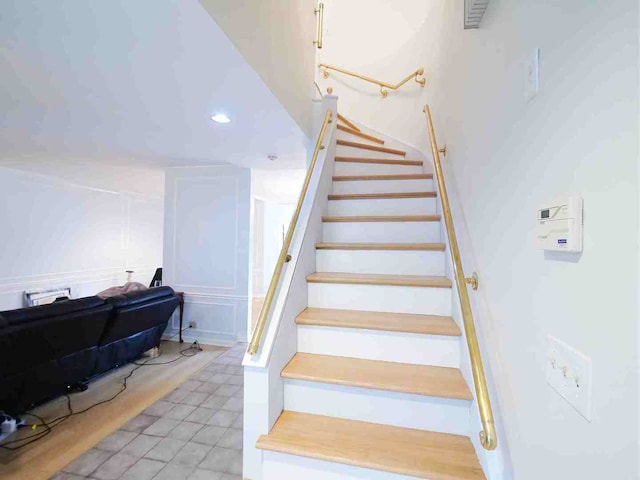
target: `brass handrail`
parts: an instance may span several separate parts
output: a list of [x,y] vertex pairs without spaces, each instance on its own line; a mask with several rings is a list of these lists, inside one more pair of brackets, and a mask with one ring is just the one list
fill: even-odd
[[318,49],[322,49],[323,45],[323,32],[324,10],[324,3],[320,2],[318,8],[314,9],[314,14],[318,15],[317,26],[317,39],[313,42],[317,47]]
[[469,351],[477,401],[483,430],[480,434],[481,443],[486,450],[494,450],[497,445],[497,438],[493,414],[479,345],[464,274],[459,248],[455,231],[443,173],[430,110],[427,104],[423,110],[426,116],[432,151],[433,156],[445,223],[449,241],[455,274],[456,283],[461,306],[464,327]]
[[358,78],[367,82],[375,84],[380,87],[380,92],[383,98],[386,98],[388,94],[388,89],[392,90],[396,90],[413,78],[421,87],[425,87],[426,80],[423,78],[417,78],[424,74],[424,69],[421,67],[396,84],[392,84],[378,80],[331,65],[321,63],[317,67],[324,69],[322,74],[325,79],[329,77],[329,70],[333,70],[344,74]]
[[258,351],[260,347],[264,331],[283,269],[285,263],[289,262],[292,259],[288,252],[293,238],[294,233],[303,204],[306,197],[312,174],[313,174],[319,153],[324,147],[322,144],[327,127],[332,121],[333,112],[328,110],[324,118],[323,124],[318,137],[313,154],[302,188],[296,208],[294,212],[273,273],[258,320],[248,347],[248,354],[255,355]]

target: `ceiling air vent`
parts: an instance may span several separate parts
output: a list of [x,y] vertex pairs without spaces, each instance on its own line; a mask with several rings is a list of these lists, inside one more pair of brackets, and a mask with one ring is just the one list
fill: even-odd
[[479,28],[480,23],[489,2],[489,0],[465,0],[464,21],[464,29],[472,29]]

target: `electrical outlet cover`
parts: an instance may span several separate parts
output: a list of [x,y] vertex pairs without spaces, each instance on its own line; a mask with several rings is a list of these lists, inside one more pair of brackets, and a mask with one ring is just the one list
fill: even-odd
[[591,375],[591,359],[553,336],[548,336],[546,373],[547,383],[560,395],[566,400],[587,420],[591,421],[592,398],[591,389],[592,380]]

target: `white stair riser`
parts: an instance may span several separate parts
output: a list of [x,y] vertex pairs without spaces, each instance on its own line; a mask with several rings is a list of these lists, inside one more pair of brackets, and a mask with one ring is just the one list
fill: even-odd
[[423,165],[397,165],[383,164],[363,163],[341,162],[336,162],[335,164],[334,175],[371,175],[394,174],[418,174],[423,173]]
[[423,198],[378,199],[348,200],[328,200],[328,216],[343,216],[356,215],[363,216],[372,215],[376,216],[389,215],[423,215],[436,214],[436,198],[421,197]]
[[415,287],[379,285],[308,283],[308,307],[387,312],[441,315],[451,316],[451,288]]
[[263,473],[262,480],[417,480],[417,477],[396,474],[370,469],[361,468],[343,464],[269,451],[263,451]]
[[316,250],[316,271],[321,272],[331,272],[412,275],[430,275],[445,276],[445,256],[443,251],[410,251],[362,250]]
[[[342,131],[338,131],[338,136],[336,137],[340,140],[343,140],[360,143],[396,149],[401,150],[406,150],[406,146],[405,146],[400,142],[394,139],[386,138],[378,133],[374,132],[365,132],[364,130],[361,132],[385,141],[385,144],[379,144],[355,135]],[[344,146],[341,146],[338,148],[343,149],[349,148]],[[381,153],[379,152],[370,152],[373,153]]]
[[[378,158],[400,160],[423,160],[420,158],[409,158],[409,156],[398,155],[393,153],[382,152],[360,148],[341,145],[337,145],[336,156],[342,156],[364,158]],[[386,145],[375,145],[363,139],[356,142],[358,143],[362,143],[376,147],[379,146],[383,148],[394,148],[394,146]],[[400,148],[395,148],[398,150],[403,150]]]
[[387,391],[289,379],[285,379],[284,396],[284,409],[300,412],[401,427],[464,435],[469,435],[470,401],[425,396]]
[[337,194],[348,193],[384,193],[405,192],[428,191],[434,191],[434,185],[433,180],[427,179],[409,179],[405,180],[374,180],[352,181],[333,181],[333,193]]
[[441,230],[439,221],[432,221],[428,222],[323,222],[323,241],[331,243],[380,243],[439,243]]
[[298,325],[297,331],[298,345],[297,352],[404,363],[459,368],[460,364],[460,337],[432,335],[409,333],[333,327],[302,325]]

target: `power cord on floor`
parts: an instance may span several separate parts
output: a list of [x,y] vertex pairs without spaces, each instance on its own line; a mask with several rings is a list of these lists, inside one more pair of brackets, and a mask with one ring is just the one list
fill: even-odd
[[[23,415],[34,417],[41,423],[38,424],[24,425],[24,427],[29,427],[35,430],[43,426],[45,430],[23,438],[10,441],[0,444],[0,448],[11,451],[15,451],[25,447],[41,439],[50,434],[53,429],[73,416],[82,414],[100,405],[111,402],[127,389],[127,383],[135,371],[144,366],[164,365],[175,362],[182,357],[191,357],[196,355],[203,350],[196,339],[189,347],[179,351],[179,356],[169,361],[149,363],[153,358],[141,363],[131,362],[137,366],[131,370],[124,378],[120,390],[109,398],[98,402],[82,410],[75,412],[72,407],[70,394],[64,394],[67,400],[67,413],[47,422],[41,417],[35,414],[28,412]],[[12,446],[16,444],[20,445]]]
[[143,363],[131,362],[135,364],[141,366],[147,365],[148,366],[160,365],[164,365],[176,362],[182,357],[190,357],[194,356],[203,350],[200,346],[197,340],[188,347],[178,352],[180,356],[168,361],[164,362],[159,362],[149,363],[151,359],[150,359]]
[[163,341],[170,341],[174,339],[177,336],[189,329],[193,328],[193,325],[190,325],[185,328],[180,329],[170,337],[166,339],[161,340]]

